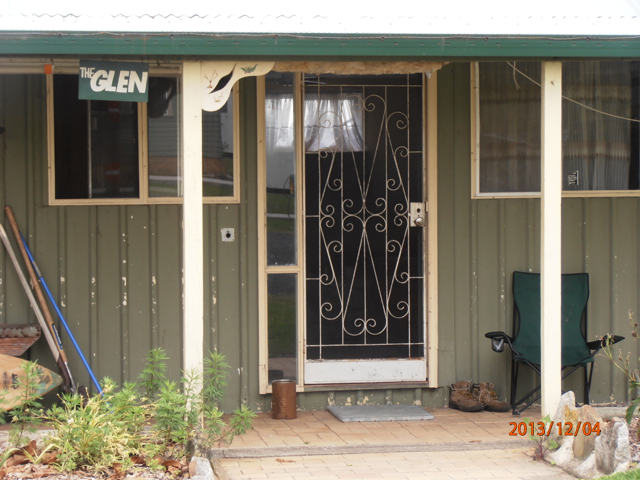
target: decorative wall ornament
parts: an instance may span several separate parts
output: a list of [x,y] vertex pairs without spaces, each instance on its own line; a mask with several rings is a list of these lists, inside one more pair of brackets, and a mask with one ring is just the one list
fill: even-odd
[[202,87],[202,109],[209,112],[217,111],[226,103],[230,95],[233,85],[240,79],[244,77],[264,75],[273,69],[274,62],[242,61],[206,61],[201,63]]

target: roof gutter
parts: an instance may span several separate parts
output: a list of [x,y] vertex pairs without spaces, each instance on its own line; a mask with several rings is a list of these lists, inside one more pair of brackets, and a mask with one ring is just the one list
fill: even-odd
[[380,36],[307,35],[191,34],[185,35],[173,34],[60,33],[6,32],[0,35],[0,55],[6,55],[139,56],[170,56],[215,58],[226,57],[255,57],[275,59],[331,58],[350,59],[476,59],[480,57],[495,58],[551,58],[558,59],[581,58],[640,58],[640,37],[552,37],[413,36],[409,35],[388,37]]

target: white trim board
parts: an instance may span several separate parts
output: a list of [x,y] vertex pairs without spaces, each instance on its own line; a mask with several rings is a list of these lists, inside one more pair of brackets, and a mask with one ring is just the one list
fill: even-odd
[[426,363],[424,359],[412,360],[397,359],[391,360],[347,360],[325,361],[307,361],[305,368],[305,384],[359,383],[386,382],[411,381],[426,381]]

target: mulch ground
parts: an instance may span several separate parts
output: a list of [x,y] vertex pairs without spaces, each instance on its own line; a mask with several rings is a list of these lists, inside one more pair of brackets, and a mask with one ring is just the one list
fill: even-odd
[[[144,465],[144,460],[132,458],[132,461],[140,463],[128,469],[123,469],[118,463],[109,469],[99,472],[92,471],[88,469],[79,469],[71,472],[61,471],[55,468],[56,454],[38,452],[37,441],[34,439],[22,448],[11,455],[0,470],[0,480],[44,479],[49,480],[113,480],[140,479],[167,480],[186,479],[190,478],[189,471],[189,466],[185,458],[181,461],[156,459],[162,464],[161,468],[152,469]],[[8,441],[0,441],[0,453],[5,451],[9,448]],[[29,459],[35,457],[40,458],[35,464]]]

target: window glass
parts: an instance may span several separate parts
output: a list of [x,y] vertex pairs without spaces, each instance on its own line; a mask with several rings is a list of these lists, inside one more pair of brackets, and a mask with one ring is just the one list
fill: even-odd
[[203,196],[234,196],[234,169],[233,106],[233,92],[227,102],[220,110],[213,112],[202,111],[203,169]]
[[271,72],[266,76],[265,93],[265,112],[267,175],[267,265],[295,265],[297,261],[296,230],[296,169],[294,113],[294,74]]
[[[514,70],[505,62],[479,64],[479,80],[480,156],[479,175],[480,193],[509,192],[540,192],[540,136],[541,130],[540,117],[541,101],[540,86],[520,75],[514,76]],[[540,80],[540,62],[517,62],[517,68],[539,84]]]
[[563,95],[579,103],[563,100],[563,189],[568,190],[636,190],[640,187],[639,178],[638,124],[626,120],[632,117],[638,119],[638,62],[606,61],[585,61],[581,62],[564,62],[563,67]]
[[181,114],[179,110],[181,103],[180,93],[177,78],[150,77],[149,82],[149,98],[147,107],[148,125],[149,197],[177,197],[182,195],[180,124]]
[[[640,189],[640,145],[638,123],[629,120],[639,118],[639,62],[609,61],[575,61],[563,63],[563,105],[562,116],[563,166],[563,190],[569,191],[611,190],[618,191]],[[505,62],[479,64],[479,193],[540,192],[540,123],[541,113],[540,62],[516,62],[514,68]]]
[[[149,144],[149,196],[154,197],[171,197],[182,196],[181,157],[181,116],[179,109],[181,102],[177,79],[152,77],[150,81],[148,114]],[[230,197],[234,195],[234,163],[233,94],[219,111],[213,112],[202,111],[203,173],[203,197]]]
[[55,75],[54,80],[55,176],[56,199],[127,198],[139,198],[139,187],[137,104],[132,102],[92,101],[78,99],[78,77],[74,75]]
[[268,288],[268,369],[269,383],[278,379],[286,379],[297,380],[297,278],[296,274],[270,274],[267,282]]

